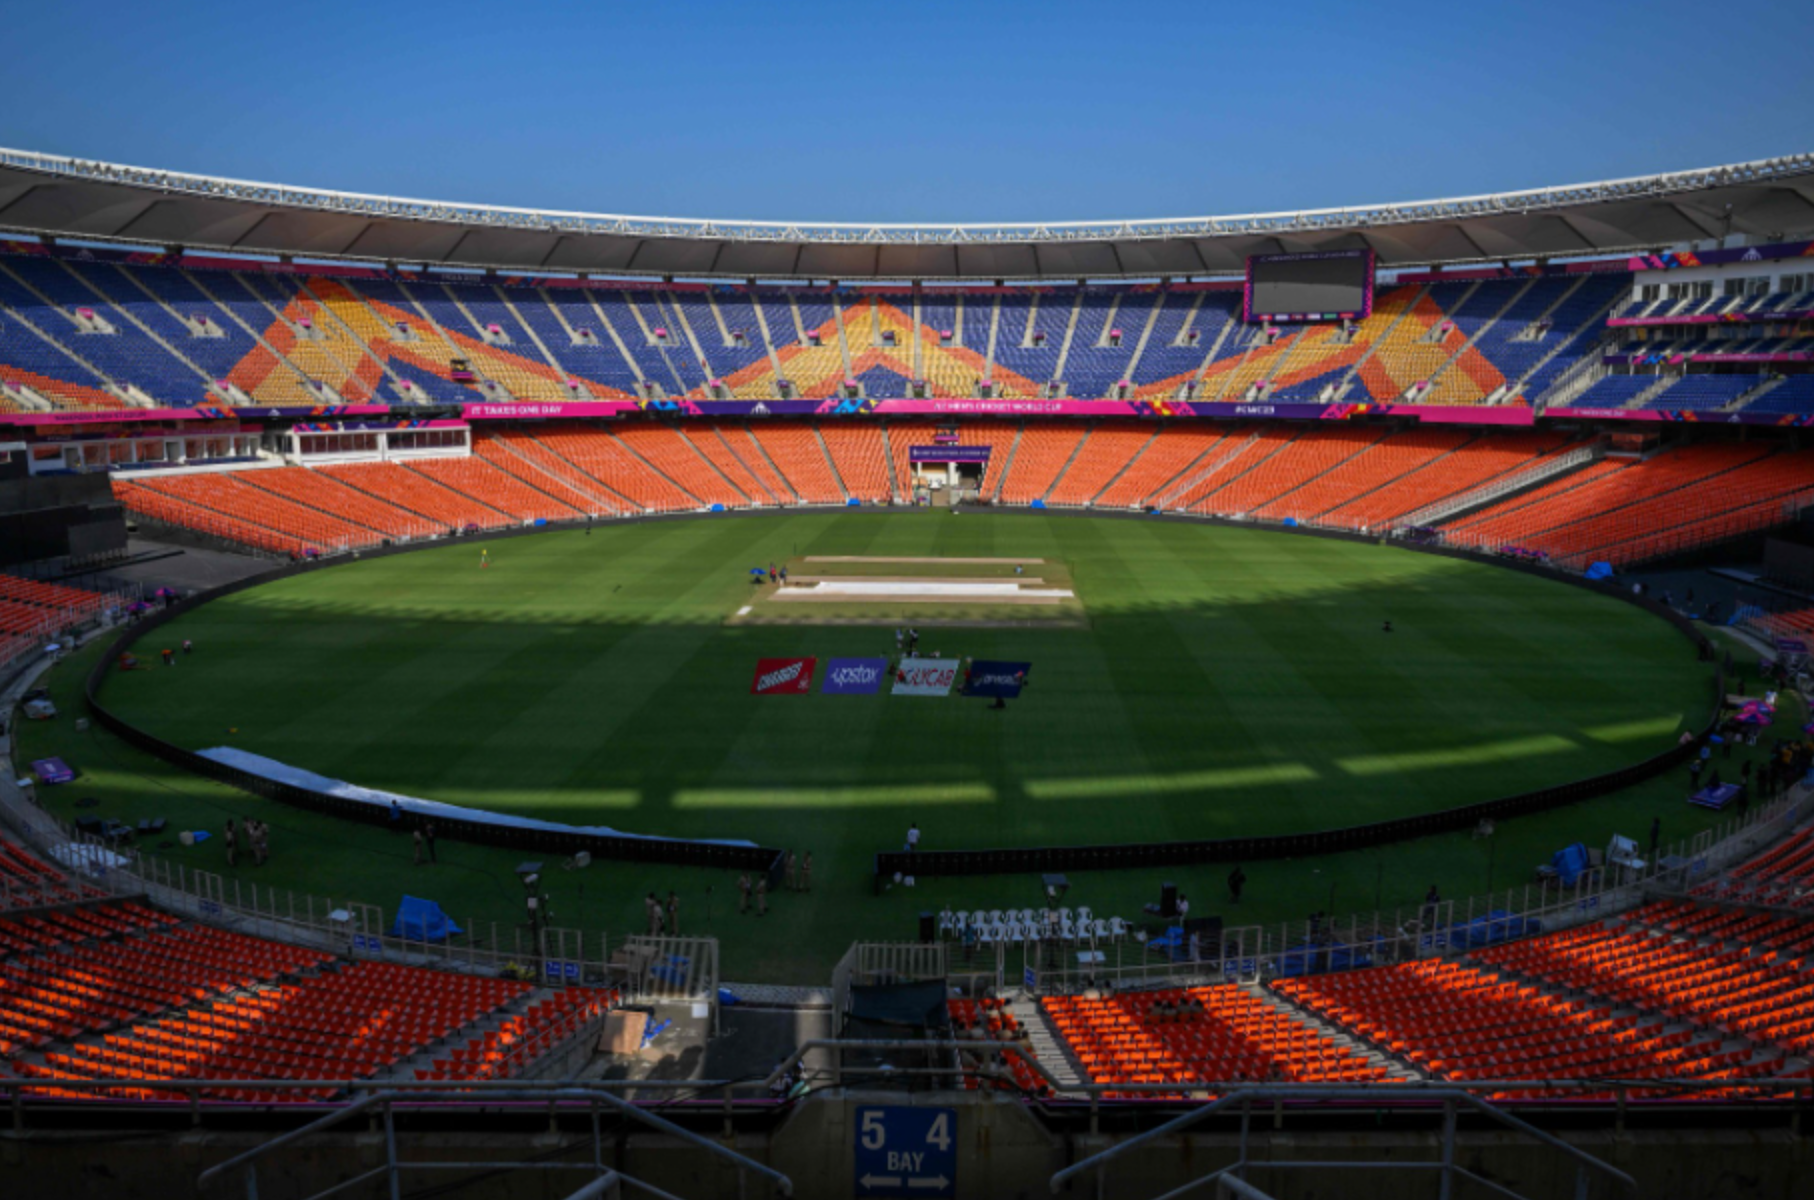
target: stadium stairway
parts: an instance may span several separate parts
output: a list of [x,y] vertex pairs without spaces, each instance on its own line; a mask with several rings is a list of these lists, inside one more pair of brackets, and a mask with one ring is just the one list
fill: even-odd
[[1022,999],[1013,1000],[1007,1008],[1026,1032],[1028,1046],[1043,1067],[1058,1083],[1058,1092],[1067,1092],[1085,1084],[1087,1080],[1080,1062],[1049,1019],[1043,1007],[1036,1000]]

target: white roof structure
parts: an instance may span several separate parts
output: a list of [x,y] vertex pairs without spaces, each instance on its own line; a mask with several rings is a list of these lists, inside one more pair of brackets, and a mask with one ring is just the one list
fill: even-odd
[[901,225],[689,219],[549,211],[357,194],[188,174],[0,149],[0,231],[208,251],[525,272],[780,279],[992,281],[1238,274],[1248,255],[1371,248],[1385,268],[1636,252],[1735,234],[1776,242],[1814,235],[1814,153],[1636,178],[1461,198],[1265,214],[1096,222]]

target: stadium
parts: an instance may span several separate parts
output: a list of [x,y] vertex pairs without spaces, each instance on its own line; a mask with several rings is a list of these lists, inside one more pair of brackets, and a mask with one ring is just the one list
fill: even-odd
[[1814,153],[1434,200],[1157,220],[958,222],[649,217],[382,195],[0,148],[0,1094],[5,1195],[498,1196],[1805,1196],[1805,1119],[1814,1100],[1814,666]]

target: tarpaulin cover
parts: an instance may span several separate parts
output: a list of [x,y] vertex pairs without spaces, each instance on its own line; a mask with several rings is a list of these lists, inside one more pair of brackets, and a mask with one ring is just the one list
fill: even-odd
[[971,664],[964,683],[964,694],[968,696],[1015,698],[1020,695],[1031,666],[1030,662],[977,660]]
[[1604,561],[1592,563],[1585,572],[1585,578],[1594,580],[1610,578],[1615,574],[1611,563]]
[[1589,857],[1585,844],[1577,843],[1556,852],[1552,859],[1551,865],[1556,871],[1563,886],[1572,886],[1589,865]]
[[31,769],[41,782],[48,785],[71,783],[75,777],[73,770],[59,757],[51,757],[31,762]]
[[[626,832],[605,826],[580,826],[498,813],[364,787],[324,776],[265,757],[230,747],[214,747],[197,751],[201,757],[274,781],[377,808],[389,809],[393,802],[409,817],[432,816],[469,821],[492,827],[525,829],[627,838],[647,838],[659,835]],[[720,839],[671,839],[722,845],[751,846],[756,843],[743,839],[726,838]]]
[[463,932],[442,910],[436,901],[404,895],[400,903],[398,912],[389,932],[391,936],[416,941],[436,942],[443,941],[450,935]]

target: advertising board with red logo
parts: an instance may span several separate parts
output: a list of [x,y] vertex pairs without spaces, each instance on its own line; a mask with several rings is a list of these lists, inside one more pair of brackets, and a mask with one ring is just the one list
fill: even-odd
[[916,696],[947,696],[957,676],[960,664],[958,660],[908,657],[902,659],[897,669],[892,694]]
[[810,693],[816,661],[816,657],[759,658],[750,692],[759,695],[800,695]]

